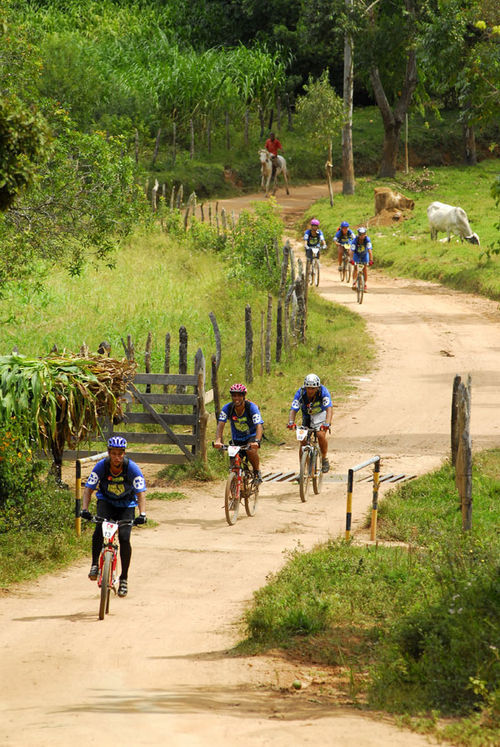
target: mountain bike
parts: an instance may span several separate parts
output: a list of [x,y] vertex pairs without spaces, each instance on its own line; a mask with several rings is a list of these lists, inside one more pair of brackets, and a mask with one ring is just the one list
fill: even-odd
[[128,520],[110,521],[101,517],[93,516],[89,521],[102,524],[103,544],[99,558],[98,564],[99,570],[97,581],[98,586],[100,589],[99,620],[103,620],[105,616],[109,611],[111,591],[116,595],[118,590],[119,580],[116,575],[116,571],[118,555],[118,532],[120,526],[135,526],[135,520]]
[[351,273],[351,265],[349,259],[349,244],[342,244],[343,249],[342,260],[339,271],[340,277],[341,282],[345,280],[346,282],[350,283]]
[[230,458],[230,470],[227,478],[225,490],[225,516],[229,525],[234,525],[238,517],[240,502],[244,502],[246,513],[250,517],[255,515],[259,492],[259,484],[248,461],[247,451],[249,447],[230,444],[222,446],[223,450],[227,451]]
[[297,426],[296,431],[297,440],[302,443],[302,451],[300,461],[299,486],[300,497],[302,502],[306,502],[309,490],[310,481],[312,482],[314,494],[319,494],[321,491],[323,475],[322,470],[322,459],[317,437],[317,429]]
[[362,302],[365,288],[364,267],[369,264],[366,262],[356,262],[358,273],[357,271],[356,285],[357,301],[360,305]]
[[309,261],[309,284],[317,286],[319,285],[320,275],[320,264],[319,257],[320,247],[311,247],[312,257]]

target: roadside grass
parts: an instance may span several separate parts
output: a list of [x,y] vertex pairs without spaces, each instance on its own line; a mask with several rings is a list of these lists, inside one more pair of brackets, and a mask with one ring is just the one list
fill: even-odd
[[189,497],[179,491],[168,491],[164,492],[158,491],[153,492],[148,492],[148,500],[172,501],[176,501],[185,500]]
[[[353,228],[368,223],[368,232],[372,240],[375,268],[381,268],[389,274],[438,282],[456,289],[480,294],[495,300],[500,300],[500,255],[490,252],[500,239],[496,225],[500,219],[499,210],[490,192],[494,180],[500,169],[500,159],[488,159],[473,167],[448,167],[417,170],[408,176],[399,173],[396,180],[363,178],[357,180],[356,194],[352,196],[335,195],[333,209],[327,200],[321,200],[308,210],[298,230],[314,215],[319,217],[329,245],[341,220],[347,219]],[[426,208],[434,200],[463,207],[466,211],[472,228],[480,237],[481,246],[460,242],[457,237],[452,237],[451,242],[431,241],[429,231]],[[386,226],[371,224],[374,213],[374,187],[388,186],[415,200],[415,209],[406,213],[409,218]],[[419,190],[419,185],[431,183],[432,189]],[[439,234],[438,239],[446,238],[446,234]]]
[[[473,468],[473,530],[463,535],[453,473],[448,464],[435,472],[399,487],[380,502],[377,546],[360,546],[335,539],[305,554],[297,547],[281,570],[270,577],[268,584],[255,593],[253,603],[246,615],[248,637],[237,650],[259,652],[280,646],[292,657],[319,666],[330,665],[347,695],[358,705],[404,715],[404,722],[457,744],[497,744],[500,740],[500,539],[497,531],[500,524],[500,449],[476,455]],[[399,546],[380,544],[387,539]]]

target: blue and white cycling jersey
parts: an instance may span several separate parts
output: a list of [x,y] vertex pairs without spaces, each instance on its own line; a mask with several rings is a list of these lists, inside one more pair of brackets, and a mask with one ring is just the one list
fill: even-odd
[[358,242],[358,238],[357,236],[350,246],[352,246],[354,262],[369,262],[369,252],[372,248],[371,239],[366,235],[362,242]]
[[310,248],[324,245],[325,241],[324,234],[319,228],[314,236],[311,233],[311,229],[306,229],[303,239],[307,244]]
[[225,422],[229,421],[231,426],[231,438],[234,443],[239,444],[244,443],[255,438],[258,424],[263,424],[264,422],[257,404],[245,399],[245,408],[242,414],[238,416],[235,410],[233,403],[231,402],[223,406],[219,415],[218,422]]
[[327,388],[321,385],[318,390],[315,397],[311,400],[308,400],[305,387],[302,387],[295,393],[291,407],[292,410],[298,411],[302,411],[303,421],[304,425],[308,425],[310,416],[319,414],[332,406],[331,396]]
[[344,235],[341,228],[336,233],[334,237],[334,241],[342,244],[347,245],[351,244],[356,237],[355,233],[354,233],[349,227]]
[[[96,496],[98,500],[104,500],[116,507],[123,508],[135,507],[138,505],[137,494],[146,491],[146,483],[141,470],[135,462],[128,460],[128,468],[123,470],[119,475],[113,476],[106,465],[107,457],[96,463],[84,486],[95,490],[97,487]],[[106,480],[106,486],[102,485],[104,480]]]

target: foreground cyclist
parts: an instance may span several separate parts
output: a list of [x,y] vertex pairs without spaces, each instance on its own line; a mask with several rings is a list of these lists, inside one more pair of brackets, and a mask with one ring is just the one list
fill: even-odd
[[343,254],[345,246],[349,247],[355,238],[355,233],[351,230],[347,221],[342,221],[337,231],[334,236],[334,241],[337,247],[338,253],[338,270],[341,271],[342,267]]
[[[296,429],[295,419],[299,409],[302,413],[302,426],[317,429],[317,436],[322,456],[322,473],[329,472],[328,448],[327,433],[330,431],[333,413],[331,397],[329,391],[322,385],[319,377],[315,373],[310,373],[305,377],[303,386],[296,392],[290,409],[288,427],[290,429]],[[302,451],[302,444],[299,450],[299,461]]]
[[365,282],[365,293],[367,290],[367,279],[368,275],[367,264],[373,265],[373,258],[371,241],[367,234],[367,231],[365,227],[358,227],[357,235],[351,245],[352,256],[350,262],[354,265],[352,289],[356,290],[356,283],[358,268],[358,263],[365,263],[363,267],[363,271]]
[[247,454],[254,471],[254,478],[258,483],[262,482],[260,467],[259,450],[263,433],[263,421],[258,405],[246,399],[247,389],[244,384],[236,383],[230,387],[231,402],[224,405],[219,415],[214,447],[220,449],[223,445],[222,437],[225,425],[229,419],[231,430],[231,437],[233,444],[240,446],[249,446]]
[[[140,516],[135,519],[136,524],[146,524],[146,484],[143,474],[137,464],[125,457],[126,439],[113,435],[108,441],[108,457],[97,462],[87,480],[84,488],[81,517],[88,520],[93,516],[88,510],[93,491],[97,490],[97,516],[111,521],[134,520],[135,508],[139,506]],[[132,525],[119,527],[119,535],[121,570],[118,592],[119,597],[125,597],[128,592],[128,572],[132,553],[130,538]],[[92,563],[89,575],[90,580],[96,580],[99,572],[98,561],[103,542],[102,527],[100,523],[95,528],[92,540]]]

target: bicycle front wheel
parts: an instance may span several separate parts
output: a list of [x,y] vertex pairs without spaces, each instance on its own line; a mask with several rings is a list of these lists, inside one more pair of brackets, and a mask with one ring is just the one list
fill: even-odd
[[103,620],[106,612],[109,612],[109,604],[111,585],[112,561],[112,556],[111,552],[105,552],[103,564],[101,585],[100,594],[99,619]]
[[251,517],[255,515],[258,500],[259,486],[255,482],[251,474],[245,474],[243,479],[244,495],[244,502],[247,515]]
[[349,283],[350,283],[351,277],[351,273],[352,267],[349,261],[347,260],[345,261],[346,267],[346,282]]
[[312,476],[313,490],[315,494],[319,494],[321,491],[323,477],[322,466],[322,460],[320,452],[317,449],[314,454],[313,460],[312,471]]
[[228,476],[225,491],[225,514],[228,525],[235,525],[238,516],[240,499],[240,491],[238,483],[238,476],[232,471]]
[[357,303],[362,304],[364,292],[364,284],[365,286],[364,277],[362,271],[363,270],[358,270],[357,285]]
[[300,498],[302,502],[306,503],[309,489],[309,483],[311,471],[311,461],[309,448],[303,450],[300,462],[299,487]]
[[316,260],[313,265],[312,271],[313,275],[313,283],[316,287],[319,285],[320,275],[320,264],[319,260]]

